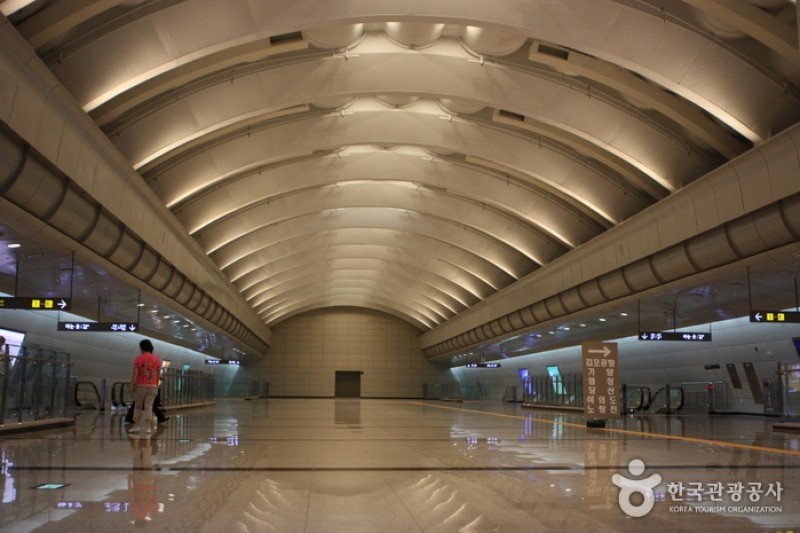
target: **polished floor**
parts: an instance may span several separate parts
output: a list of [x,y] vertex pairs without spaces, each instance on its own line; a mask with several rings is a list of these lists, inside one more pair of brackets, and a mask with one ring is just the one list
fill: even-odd
[[800,435],[772,431],[773,421],[756,417],[689,415],[638,417],[613,420],[606,429],[587,429],[583,415],[534,410],[497,402],[438,402],[403,400],[263,399],[218,401],[216,406],[177,412],[152,435],[128,436],[121,413],[81,412],[74,427],[0,436],[0,532],[120,532],[139,528],[175,532],[362,532],[709,531],[800,531]]

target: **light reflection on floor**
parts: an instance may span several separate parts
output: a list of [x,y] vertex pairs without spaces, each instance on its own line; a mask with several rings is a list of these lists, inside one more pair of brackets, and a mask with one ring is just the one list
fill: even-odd
[[[400,532],[429,531],[631,531],[650,530],[789,531],[800,525],[800,447],[797,436],[772,431],[772,420],[755,417],[683,415],[627,418],[612,421],[607,430],[587,429],[582,415],[523,409],[520,405],[489,402],[454,403],[393,400],[265,399],[219,401],[215,407],[178,412],[151,437],[128,437],[121,413],[80,413],[74,428],[10,435],[0,438],[0,531],[121,531],[142,527],[157,531]],[[625,513],[620,505],[620,488],[611,481],[615,474],[641,483],[659,481],[652,491],[632,491]],[[643,472],[636,471],[634,459],[642,460]]]

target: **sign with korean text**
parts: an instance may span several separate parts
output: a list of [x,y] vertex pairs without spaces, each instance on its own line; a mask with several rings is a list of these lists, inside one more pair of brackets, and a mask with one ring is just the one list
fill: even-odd
[[712,336],[711,332],[700,332],[696,331],[674,332],[646,331],[644,332],[639,332],[638,340],[647,341],[673,341],[696,342],[712,342]]
[[59,321],[57,324],[57,331],[80,332],[135,332],[139,330],[139,324],[136,322],[83,322],[79,321],[71,322],[65,322]]
[[594,341],[582,342],[583,397],[584,401],[584,412],[587,416],[598,417],[618,416],[620,412],[618,362],[618,350],[617,343],[609,343]]

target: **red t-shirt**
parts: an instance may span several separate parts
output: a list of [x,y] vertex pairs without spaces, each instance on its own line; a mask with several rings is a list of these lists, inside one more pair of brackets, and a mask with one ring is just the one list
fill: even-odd
[[160,374],[161,363],[160,359],[151,353],[147,352],[143,352],[134,360],[134,366],[138,369],[136,381],[136,385],[158,385]]

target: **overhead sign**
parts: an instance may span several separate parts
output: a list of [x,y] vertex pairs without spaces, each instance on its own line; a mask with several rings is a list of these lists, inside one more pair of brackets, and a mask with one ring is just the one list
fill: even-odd
[[499,368],[501,367],[501,363],[486,363],[480,362],[482,363],[467,363],[465,366],[468,368]]
[[800,312],[796,311],[750,311],[750,322],[761,323],[800,323]]
[[617,343],[608,343],[593,341],[582,342],[583,391],[584,399],[584,413],[588,416],[599,417],[616,416],[620,414],[619,396],[618,353]]
[[206,359],[205,363],[209,365],[232,365],[239,366],[241,361],[234,359],[223,360],[215,359]]
[[0,297],[0,309],[20,309],[33,310],[56,311],[68,311],[71,306],[71,300],[67,298],[28,297]]
[[708,342],[712,341],[712,334],[709,332],[665,332],[650,331],[652,332],[640,332],[638,338],[643,341],[673,341],[696,342]]
[[63,322],[59,321],[57,324],[57,331],[84,332],[134,332],[139,330],[139,326],[138,322],[83,322],[79,321],[73,322]]

